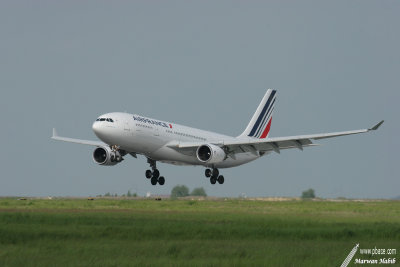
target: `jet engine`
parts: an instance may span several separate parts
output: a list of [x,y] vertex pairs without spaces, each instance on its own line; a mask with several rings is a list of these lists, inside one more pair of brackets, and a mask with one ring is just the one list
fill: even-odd
[[210,164],[219,163],[225,160],[226,156],[226,154],[223,149],[215,145],[211,144],[206,144],[201,146],[197,149],[196,153],[198,160],[204,163]]
[[98,147],[94,150],[93,155],[93,159],[96,163],[100,165],[111,166],[115,165],[123,160],[121,153],[117,150],[113,150],[109,147],[104,146],[106,147]]

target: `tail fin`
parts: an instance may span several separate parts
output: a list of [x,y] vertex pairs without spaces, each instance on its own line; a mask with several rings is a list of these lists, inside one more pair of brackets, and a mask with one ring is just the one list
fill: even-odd
[[276,96],[276,90],[268,89],[257,109],[252,118],[250,122],[243,133],[238,137],[250,137],[262,139],[267,137],[269,133],[271,125],[272,117],[272,113],[273,113]]

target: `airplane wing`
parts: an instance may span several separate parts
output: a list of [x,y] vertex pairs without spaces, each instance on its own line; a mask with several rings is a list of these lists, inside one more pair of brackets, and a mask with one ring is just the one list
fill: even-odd
[[[383,120],[371,128],[367,129],[328,133],[308,135],[303,135],[295,136],[260,139],[247,138],[245,139],[228,140],[219,142],[210,142],[223,148],[224,148],[228,155],[234,157],[234,154],[244,152],[249,152],[257,154],[257,151],[262,152],[274,151],[279,154],[281,149],[287,149],[296,148],[301,150],[305,147],[312,146],[316,146],[311,140],[316,140],[348,135],[364,133],[374,130],[376,130],[381,126],[384,121]],[[171,144],[170,147],[174,147],[176,149],[183,150],[193,149],[205,144],[203,143],[181,142],[176,144]]]
[[57,132],[55,128],[53,128],[53,134],[51,138],[55,140],[61,141],[74,143],[81,144],[89,145],[94,146],[108,146],[108,145],[102,142],[98,141],[85,140],[69,138],[65,137],[58,136]]

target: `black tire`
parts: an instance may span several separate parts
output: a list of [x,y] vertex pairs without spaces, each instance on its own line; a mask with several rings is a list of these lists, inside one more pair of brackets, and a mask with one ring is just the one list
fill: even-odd
[[152,177],[151,179],[151,183],[152,185],[156,185],[158,180],[156,179],[158,178]]
[[158,183],[161,185],[164,185],[165,183],[165,178],[162,176],[161,175],[158,179]]
[[219,174],[219,170],[217,169],[213,169],[212,173],[212,177],[216,179],[218,178]]
[[211,177],[212,173],[211,169],[206,169],[205,171],[205,175],[207,178]]
[[217,180],[219,184],[223,184],[224,182],[224,176],[220,175]]
[[154,178],[158,179],[160,175],[160,171],[159,173],[158,169],[155,169],[152,174]]
[[210,180],[211,184],[214,184],[212,185],[216,184],[217,179],[213,177],[211,177]]
[[146,170],[145,175],[147,179],[150,179],[153,175],[151,170]]

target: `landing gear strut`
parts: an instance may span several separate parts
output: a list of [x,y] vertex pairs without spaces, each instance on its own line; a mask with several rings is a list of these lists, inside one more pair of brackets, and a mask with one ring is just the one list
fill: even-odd
[[111,162],[115,162],[119,163],[124,160],[123,155],[124,157],[127,153],[125,151],[121,150],[119,146],[115,145],[113,145],[109,148],[111,148],[111,153],[110,160]]
[[205,172],[205,176],[208,178],[210,178],[210,183],[212,184],[216,184],[217,180],[219,184],[223,184],[224,182],[224,176],[220,175],[219,174],[219,170],[216,168],[212,168],[214,169],[206,169]]
[[152,170],[146,170],[145,175],[147,179],[150,179],[152,185],[156,185],[157,183],[161,185],[164,185],[165,183],[165,178],[162,176],[160,176],[160,173],[156,166],[156,161],[149,158],[147,160],[148,164],[149,163]]

